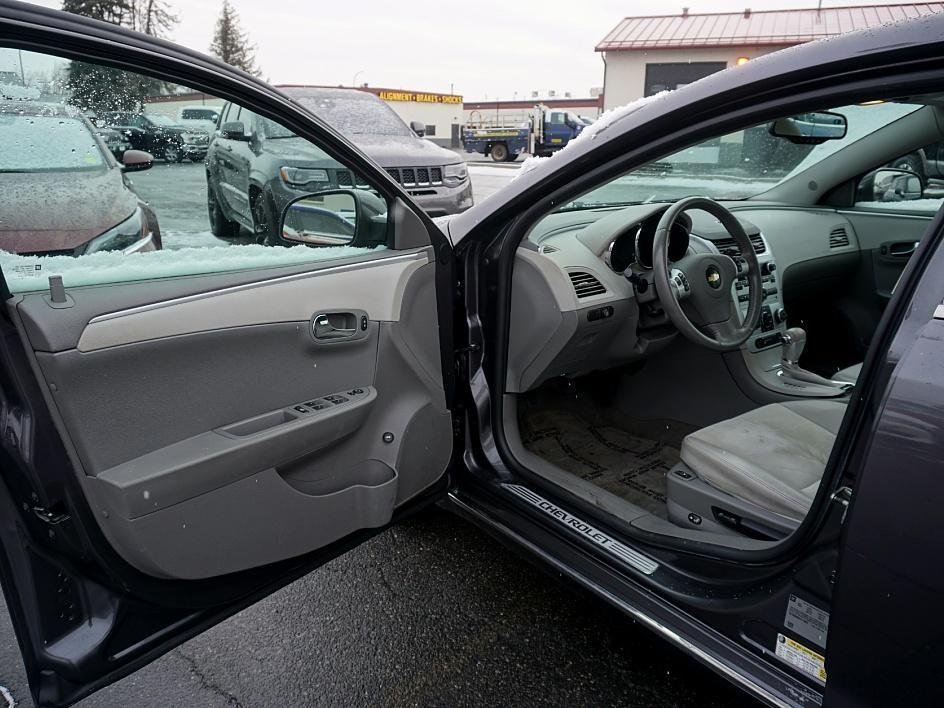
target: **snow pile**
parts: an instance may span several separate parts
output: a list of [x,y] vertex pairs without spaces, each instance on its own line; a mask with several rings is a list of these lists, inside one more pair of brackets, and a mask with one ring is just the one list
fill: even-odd
[[577,137],[570,141],[566,146],[547,157],[531,156],[526,159],[512,181],[536,168],[541,164],[547,162],[552,162],[574,146],[593,140],[600,133],[616,122],[646,105],[667,95],[669,91],[663,91],[656,94],[638,99],[622,106],[606,111],[592,124],[584,128]]
[[129,254],[118,252],[99,252],[79,257],[63,256],[23,256],[0,251],[0,266],[12,293],[41,290],[48,288],[48,277],[54,275],[61,275],[66,286],[82,286],[124,282],[300,264],[363,254],[372,250],[364,247],[341,246],[312,248],[307,246],[285,247],[271,247],[253,244],[249,245],[228,245],[205,248],[185,248]]
[[5,100],[34,100],[39,99],[41,94],[39,89],[35,87],[27,87],[19,85],[6,83],[0,83],[0,99]]
[[864,201],[855,203],[855,207],[860,207],[874,209],[882,209],[900,211],[919,211],[931,213],[937,212],[944,202],[944,198],[924,198],[924,199],[893,201]]

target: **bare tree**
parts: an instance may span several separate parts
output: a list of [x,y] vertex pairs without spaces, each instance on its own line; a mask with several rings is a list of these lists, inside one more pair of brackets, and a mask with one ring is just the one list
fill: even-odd
[[130,0],[131,12],[131,19],[133,23],[133,29],[144,33],[153,36],[166,38],[177,23],[179,18],[171,12],[167,3],[163,0]]
[[[162,81],[141,75],[92,63],[72,61],[69,66],[67,85],[71,93],[73,103],[83,109],[96,111],[137,110],[142,106],[144,98],[151,95],[167,93],[171,87]],[[166,37],[177,21],[177,17],[171,13],[165,0],[63,0],[62,10],[122,26],[154,36]]]
[[261,71],[256,64],[255,53],[255,45],[251,44],[247,34],[242,28],[237,13],[227,0],[223,0],[222,8],[216,26],[213,40],[210,46],[210,52],[226,63],[255,76],[259,76]]

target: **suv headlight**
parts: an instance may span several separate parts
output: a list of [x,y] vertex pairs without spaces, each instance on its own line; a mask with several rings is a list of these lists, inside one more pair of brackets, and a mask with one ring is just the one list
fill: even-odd
[[455,164],[447,165],[443,168],[443,180],[445,185],[451,187],[458,186],[468,178],[468,170],[465,163],[459,163]]
[[314,182],[321,182],[328,183],[329,179],[327,171],[323,169],[301,168],[297,167],[283,166],[279,171],[282,181],[289,185],[297,187],[303,187],[308,184]]
[[100,235],[89,242],[84,252],[85,255],[101,251],[123,251],[128,254],[139,250],[150,242],[152,237],[148,223],[142,210],[139,206],[131,217]]

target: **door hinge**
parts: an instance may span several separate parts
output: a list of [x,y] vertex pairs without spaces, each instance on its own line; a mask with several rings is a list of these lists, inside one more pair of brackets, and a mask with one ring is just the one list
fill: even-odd
[[480,351],[481,347],[477,344],[472,344],[465,346],[459,347],[454,350],[456,358],[469,353]]
[[831,497],[831,501],[841,504],[843,508],[840,523],[844,523],[853,492],[852,488],[848,486],[843,486],[834,492]]
[[48,507],[40,506],[34,506],[32,510],[37,517],[43,521],[52,525],[57,524],[69,517],[65,509],[65,505],[61,502],[55,502]]

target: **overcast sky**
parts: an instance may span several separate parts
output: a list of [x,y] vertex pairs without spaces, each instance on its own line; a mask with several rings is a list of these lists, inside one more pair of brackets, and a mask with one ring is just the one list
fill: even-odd
[[[686,3],[692,12],[732,11],[816,7],[816,0],[681,0],[678,4],[657,0],[476,0],[465,2],[451,0],[231,0],[257,49],[256,57],[265,77],[272,83],[352,84],[353,80],[373,86],[463,94],[466,100],[511,99],[549,90],[587,97],[590,88],[602,86],[603,65],[593,47],[626,15],[654,15],[679,12]],[[222,0],[174,0],[170,3],[180,20],[170,40],[207,53]],[[824,7],[870,4],[868,0],[823,0]],[[36,0],[36,4],[58,8],[62,0]]]

